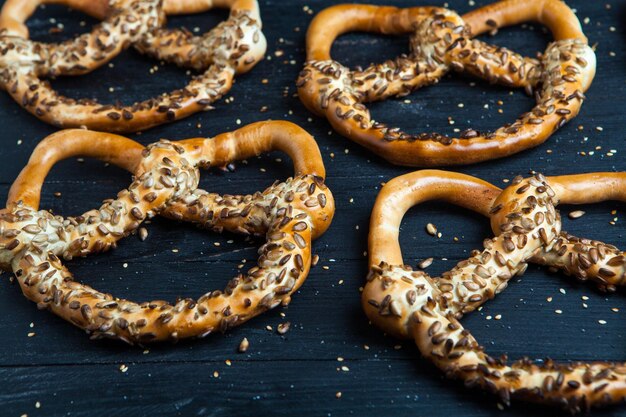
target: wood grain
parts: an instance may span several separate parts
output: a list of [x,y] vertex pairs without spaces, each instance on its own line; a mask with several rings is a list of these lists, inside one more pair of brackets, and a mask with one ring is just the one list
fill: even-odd
[[[260,0],[269,44],[268,58],[236,82],[227,102],[219,101],[215,110],[132,137],[146,144],[162,138],[209,136],[263,119],[285,119],[296,122],[314,134],[322,150],[337,205],[337,215],[330,231],[314,244],[321,260],[288,308],[272,311],[229,333],[199,341],[142,348],[89,340],[83,333],[27,301],[5,273],[0,281],[0,414],[13,416],[242,415],[287,415],[344,416],[501,415],[496,399],[448,381],[422,358],[411,342],[393,340],[368,324],[360,308],[359,291],[366,274],[366,241],[370,209],[382,183],[409,170],[393,166],[330,131],[328,123],[309,114],[294,95],[295,80],[304,60],[304,34],[313,14],[334,2],[330,0],[294,1]],[[624,320],[626,301],[623,292],[608,296],[569,278],[532,267],[495,300],[463,320],[491,354],[563,360],[625,360]],[[503,160],[455,169],[505,186],[502,180],[537,170],[549,175],[626,169],[624,122],[626,82],[626,3],[622,0],[571,0],[592,43],[597,45],[598,74],[579,117],[541,146]],[[148,226],[149,236],[145,242],[130,236],[113,252],[68,263],[78,278],[100,289],[138,300],[197,296],[210,289],[220,289],[242,264],[252,267],[259,242],[231,235],[222,236],[157,218]],[[404,98],[371,105],[374,117],[412,132],[435,131],[451,134],[471,126],[483,130],[498,127],[531,108],[533,100],[521,93],[464,77],[448,76],[440,83]],[[406,262],[413,264],[433,256],[430,273],[443,272],[477,248],[489,233],[488,222],[454,207],[433,203],[414,208],[404,221],[401,240]],[[188,77],[183,70],[161,65],[128,50],[107,66],[83,77],[54,80],[53,85],[68,96],[132,102],[180,87]],[[45,187],[41,206],[62,214],[77,214],[95,206],[129,184],[129,174],[99,162],[70,160],[55,166]],[[21,110],[6,94],[0,94],[0,196],[5,194],[38,141],[55,130]],[[292,174],[285,156],[273,153],[238,164],[235,172],[212,171],[203,176],[202,187],[217,192],[253,192]],[[332,53],[345,64],[360,65],[391,58],[407,50],[406,39],[350,33],[337,41]],[[565,228],[572,233],[620,245],[623,241],[624,206],[615,202],[584,207],[586,214],[578,220],[565,220]],[[46,7],[28,22],[34,38],[54,42],[88,29],[94,21],[63,7]],[[550,39],[542,28],[531,25],[502,30],[487,40],[530,55],[542,50]],[[226,16],[223,12],[172,18],[168,25],[206,30]],[[514,415],[554,415],[554,410],[544,410],[517,403],[507,413]],[[449,6],[463,13],[471,8],[466,0],[449,0]],[[439,239],[427,235],[423,227],[432,221],[443,234]],[[430,4],[423,0],[388,0],[389,4],[402,6]],[[278,323],[291,321],[291,329],[284,337],[276,333]],[[245,355],[235,352],[243,336],[251,342]],[[614,407],[598,415],[626,415],[626,408]],[[50,34],[51,21],[65,25],[61,34]],[[562,206],[564,214],[575,208]]]

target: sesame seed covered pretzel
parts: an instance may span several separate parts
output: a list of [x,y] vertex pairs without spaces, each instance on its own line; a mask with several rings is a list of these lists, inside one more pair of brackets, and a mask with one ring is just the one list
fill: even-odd
[[[512,277],[525,271],[528,261],[550,266],[582,279],[596,281],[603,290],[624,284],[626,259],[621,251],[612,246],[601,242],[577,238],[561,231],[561,218],[555,207],[558,203],[573,204],[593,203],[612,199],[626,201],[626,173],[599,173],[553,177],[538,175],[525,179],[517,177],[505,191],[471,176],[445,171],[424,170],[400,176],[387,183],[380,192],[371,217],[369,241],[370,270],[362,297],[363,308],[372,322],[387,332],[399,337],[414,339],[421,353],[450,377],[462,379],[468,387],[480,387],[497,394],[503,403],[508,404],[512,398],[561,406],[575,412],[594,406],[619,402],[626,398],[626,365],[604,362],[559,364],[549,361],[541,365],[526,359],[507,365],[506,359],[489,356],[468,330],[461,325],[459,319],[503,291]],[[404,264],[398,240],[399,226],[406,211],[414,205],[436,199],[455,204],[489,217],[496,237],[484,240],[484,250],[472,252],[472,256],[436,278]]]
[[[111,134],[80,130],[65,130],[50,136],[38,145],[28,163],[11,188],[6,208],[0,212],[0,266],[15,273],[24,295],[43,309],[47,309],[85,330],[94,338],[117,338],[132,344],[204,336],[218,330],[224,331],[282,303],[289,304],[291,295],[302,285],[310,270],[312,241],[326,231],[334,215],[334,198],[324,183],[325,172],[319,150],[313,138],[301,128],[288,122],[260,122],[213,138],[201,138],[172,142],[164,140],[146,147],[126,138]],[[184,299],[173,305],[164,301],[136,302],[117,298],[75,281],[61,261],[114,248],[119,240],[136,230],[143,221],[156,215],[162,215],[214,230],[266,236],[266,242],[259,250],[258,264],[245,274],[230,280],[223,291],[210,291],[196,300]],[[93,157],[110,162],[134,173],[132,185],[99,207],[76,217],[62,217],[38,208],[42,184],[51,167],[59,160],[78,155]],[[252,195],[219,195],[198,189],[199,168],[221,165],[272,150],[282,150],[294,160],[295,176]]]
[[[8,91],[19,104],[40,119],[57,127],[82,127],[109,132],[133,132],[183,118],[199,111],[211,109],[212,104],[230,90],[235,75],[246,72],[263,58],[266,48],[266,41],[261,31],[261,22],[257,0],[165,0],[129,0],[7,0],[0,15],[0,86]],[[127,106],[119,104],[100,104],[94,99],[72,99],[59,94],[46,82],[40,79],[66,75],[81,75],[92,71],[108,62],[131,45],[143,53],[161,60],[201,72],[184,88]],[[92,32],[58,44],[48,44],[29,40],[25,20],[43,3],[63,4],[104,20]],[[215,7],[230,8],[230,18],[202,36],[194,36],[185,30],[164,28],[165,14],[197,13]]]
[[[315,114],[326,117],[334,129],[344,136],[375,152],[394,164],[410,166],[429,166],[473,163],[506,156],[540,144],[579,112],[584,96],[595,75],[596,60],[576,17],[570,8],[560,0],[503,0],[473,11],[462,17],[450,10],[436,7],[418,7],[401,9],[393,7],[343,4],[325,9],[314,18],[307,33],[307,62],[298,79],[298,93],[305,106]],[[372,119],[365,103],[404,96],[423,86],[436,83],[450,70],[470,74],[491,82],[525,89],[536,94],[537,104],[531,111],[522,115],[513,123],[490,133],[481,133],[473,129],[463,131],[458,139],[435,133],[412,135]],[[374,64],[363,70],[351,70],[330,57],[332,42],[340,35],[352,31],[361,31],[395,35],[410,34],[410,54],[379,64]],[[555,37],[539,60],[525,57],[505,48],[491,45],[471,37],[506,26],[533,20],[545,24]]]

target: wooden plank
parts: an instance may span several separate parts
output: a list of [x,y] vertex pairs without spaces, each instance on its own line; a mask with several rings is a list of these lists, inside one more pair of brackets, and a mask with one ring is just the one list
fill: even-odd
[[[328,180],[338,204],[332,229],[314,244],[321,261],[287,309],[274,310],[233,331],[202,340],[142,348],[89,340],[82,332],[26,300],[6,273],[0,276],[0,400],[3,414],[16,415],[237,415],[502,415],[493,398],[448,381],[422,358],[411,342],[394,340],[368,324],[361,310],[359,289],[365,278],[369,213],[382,183],[412,168],[396,167],[330,131],[329,124],[306,111],[296,96],[294,83],[304,60],[304,34],[313,14],[334,2],[330,0],[290,1],[260,0],[269,47],[267,58],[250,73],[238,78],[226,102],[217,103],[216,110],[131,136],[145,145],[161,138],[177,139],[214,135],[260,119],[285,119],[298,123],[315,135],[326,161]],[[622,293],[607,296],[570,279],[532,266],[524,277],[515,280],[505,292],[463,320],[491,354],[564,360],[624,360],[623,318],[626,302]],[[624,20],[626,4],[618,0],[591,1],[571,0],[598,55],[598,74],[579,117],[541,146],[506,159],[471,166],[450,168],[506,186],[502,180],[535,170],[551,175],[588,171],[624,170],[624,96],[626,92],[626,56]],[[100,289],[138,300],[198,296],[210,289],[221,288],[246,258],[245,269],[252,266],[258,242],[230,235],[219,235],[156,218],[144,243],[133,237],[123,240],[116,251],[67,263],[77,278]],[[470,126],[483,130],[497,128],[531,108],[533,100],[521,93],[452,74],[439,83],[404,98],[370,105],[374,117],[412,132],[437,131],[451,135]],[[487,221],[451,206],[431,203],[412,209],[403,223],[401,241],[407,264],[429,257],[436,259],[427,272],[439,274],[470,254],[490,233]],[[181,87],[190,76],[183,70],[159,64],[128,50],[112,63],[86,76],[56,79],[51,84],[71,97],[95,96],[102,101],[118,100],[129,103]],[[129,184],[130,174],[96,161],[70,161],[55,166],[44,188],[42,207],[61,214],[77,214],[97,205]],[[0,196],[5,194],[39,140],[56,130],[22,111],[6,94],[0,94]],[[278,153],[239,163],[235,173],[203,173],[202,186],[215,192],[253,192],[293,173],[288,160]],[[407,39],[351,33],[337,40],[332,54],[347,65],[364,65],[406,52]],[[566,231],[620,245],[623,241],[622,221],[624,205],[614,202],[583,207],[587,214],[576,222],[564,219]],[[95,22],[63,7],[49,6],[28,22],[35,40],[55,41],[86,30]],[[532,25],[501,30],[497,36],[483,39],[530,55],[544,49],[551,36]],[[171,18],[169,25],[205,30],[226,16],[224,12]],[[553,411],[516,404],[508,414],[548,415]],[[444,235],[438,240],[423,232],[426,223],[434,222]],[[449,6],[464,12],[474,7],[464,0],[449,0]],[[396,6],[427,5],[427,0],[389,0]],[[290,320],[292,329],[282,337],[275,332],[277,324]],[[235,353],[243,336],[251,341],[247,354]],[[63,34],[50,34],[51,19],[64,24]],[[614,408],[602,414],[625,415],[624,409]],[[118,369],[122,363],[130,368],[124,373]]]
[[[223,362],[134,364],[129,362],[105,365],[0,368],[0,377],[9,387],[0,394],[4,408],[31,415],[62,416],[120,416],[137,415],[168,416],[179,415],[244,416],[255,415],[292,416],[297,409],[304,415],[332,416],[367,415],[430,415],[501,416],[502,412],[493,398],[480,392],[464,389],[460,384],[446,381],[426,362],[384,361],[375,360],[347,362],[277,360],[270,362],[240,362],[233,358],[230,367]],[[507,414],[512,416],[541,415],[540,408],[517,403]],[[619,415],[619,409],[611,409],[601,415]],[[342,371],[340,366],[347,366],[349,371]],[[64,375],[64,380],[59,380],[59,375]]]

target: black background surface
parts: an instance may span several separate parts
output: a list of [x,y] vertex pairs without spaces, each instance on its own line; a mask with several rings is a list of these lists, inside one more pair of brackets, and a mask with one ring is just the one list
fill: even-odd
[[[394,166],[330,131],[328,123],[309,114],[295,96],[295,80],[304,60],[304,34],[313,14],[334,2],[327,0],[290,1],[261,0],[261,7],[268,44],[268,57],[250,73],[241,77],[216,110],[131,136],[145,145],[161,138],[175,139],[215,135],[261,119],[285,119],[297,123],[315,135],[321,148],[338,208],[332,228],[313,245],[321,260],[288,308],[271,311],[237,329],[202,340],[138,348],[111,342],[93,342],[79,330],[26,300],[6,273],[0,277],[0,415],[56,416],[207,415],[425,416],[430,415],[551,415],[555,412],[518,403],[501,412],[496,399],[447,380],[425,360],[411,342],[395,340],[369,325],[360,307],[359,288],[365,280],[368,222],[371,208],[382,183],[412,169]],[[508,354],[511,359],[549,357],[560,360],[625,360],[624,322],[626,303],[623,292],[608,296],[574,280],[531,266],[525,276],[515,279],[505,292],[463,321],[492,355]],[[579,116],[540,147],[504,159],[456,169],[504,186],[504,180],[536,169],[548,175],[625,169],[624,94],[626,90],[626,2],[622,0],[571,0],[592,44],[597,45],[598,73]],[[258,243],[230,235],[221,236],[162,219],[152,221],[145,243],[133,236],[121,241],[118,250],[68,263],[77,278],[101,290],[138,300],[196,297],[211,289],[222,288],[245,258],[244,271],[254,264]],[[451,135],[470,126],[481,130],[494,129],[532,107],[534,101],[523,93],[455,75],[405,98],[372,105],[373,117],[413,132],[437,131]],[[401,238],[406,263],[414,265],[423,258],[434,257],[431,274],[444,272],[466,256],[490,234],[488,221],[454,207],[434,202],[412,209],[404,220]],[[128,50],[108,65],[84,77],[56,79],[52,85],[71,97],[96,97],[102,101],[132,102],[183,86],[188,77],[182,69],[165,66]],[[53,169],[44,188],[42,206],[64,215],[77,214],[94,207],[129,184],[130,175],[94,160],[68,160]],[[37,143],[55,130],[25,112],[4,93],[0,94],[0,194],[4,196]],[[235,173],[204,173],[202,186],[210,191],[243,193],[264,189],[276,179],[292,175],[289,159],[276,153],[239,163]],[[336,41],[332,54],[345,64],[360,65],[391,58],[407,50],[407,39],[351,33]],[[574,222],[565,216],[565,231],[619,245],[623,240],[624,204],[608,203],[584,207],[587,214]],[[35,40],[57,41],[90,28],[93,20],[63,7],[49,6],[28,21]],[[528,25],[502,30],[490,41],[530,55],[543,50],[551,38],[542,27]],[[228,15],[221,10],[190,17],[171,18],[169,25],[205,31]],[[454,1],[447,4],[462,13],[487,1]],[[429,222],[435,223],[443,237],[430,237],[423,228]],[[614,407],[597,413],[601,415],[626,415],[626,408]],[[278,323],[291,321],[291,329],[284,337],[276,333]],[[235,350],[244,336],[251,342],[247,354]],[[430,4],[422,0],[393,1],[398,6]],[[61,34],[48,33],[59,22],[65,26]],[[560,207],[565,214],[574,207]]]

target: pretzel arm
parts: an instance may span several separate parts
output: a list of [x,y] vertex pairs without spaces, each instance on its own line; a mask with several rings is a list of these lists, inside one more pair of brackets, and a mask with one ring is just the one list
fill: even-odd
[[28,163],[22,170],[10,189],[7,202],[7,206],[15,205],[20,200],[25,205],[33,209],[38,209],[42,187],[46,177],[53,166],[61,160],[82,156],[96,158],[120,167],[130,172],[134,172],[141,158],[142,145],[127,138],[111,134],[82,130],[64,130],[51,135],[38,144],[30,158]]
[[[258,196],[248,195],[221,195],[214,193],[208,193],[203,190],[198,190],[183,199],[173,201],[162,213],[165,217],[181,221],[188,221],[199,225],[204,228],[219,232],[226,231],[239,234],[260,236],[267,232],[272,213],[267,212],[258,202]],[[275,195],[274,190],[267,190],[268,194]]]
[[60,95],[47,83],[40,80],[33,74],[17,73],[15,82],[11,83],[12,87],[8,90],[15,100],[23,104],[26,110],[47,122],[61,128],[81,127],[87,125],[92,129],[114,132],[129,132],[148,128],[166,122],[184,118],[200,110],[209,109],[211,104],[228,91],[232,84],[234,73],[229,68],[219,69],[216,65],[204,74],[193,79],[184,90],[179,90],[127,106],[100,104],[94,100],[81,99],[77,100]]
[[[160,22],[160,11],[156,1],[149,2],[132,1],[121,8],[115,7],[107,11],[104,21],[94,27],[92,31],[80,35],[68,41],[52,44],[30,41],[25,37],[8,33],[0,37],[0,45],[3,51],[0,55],[0,68],[19,73],[33,73],[37,76],[55,77],[61,75],[79,75],[87,73],[109,62],[130,44],[141,39],[143,33],[157,26]],[[6,3],[8,13],[15,9],[15,4]],[[5,22],[0,21],[0,30],[2,30]],[[100,3],[95,2],[93,7]]]
[[[412,205],[433,199],[443,199],[486,215],[490,214],[496,197],[503,199],[501,190],[490,184],[466,175],[437,171],[419,171],[396,178],[384,186],[376,202],[371,221],[369,242],[370,264],[374,276],[398,269],[403,263],[398,241],[399,226],[403,215]],[[412,273],[409,267],[405,266],[407,275],[425,279],[441,294],[440,298],[446,309],[446,314],[451,314],[458,318],[463,314],[472,311],[504,289],[512,276],[525,270],[525,262],[534,252],[538,243],[533,246],[520,242],[516,232],[511,232],[511,222],[506,221],[507,211],[501,211],[492,217],[494,224],[506,224],[508,228],[498,229],[499,236],[485,242],[485,249],[468,260],[460,262],[457,266],[437,279],[430,278],[427,274],[419,272]],[[379,314],[385,307],[381,300],[385,294],[401,294],[403,286],[408,290],[415,285],[414,279],[397,282],[394,278],[393,285],[379,287],[369,276],[369,282],[363,293],[363,304],[371,320],[399,335],[407,337],[406,314],[388,316]],[[520,251],[512,251],[511,246],[519,245]],[[532,207],[531,213],[545,208]],[[407,295],[408,304],[413,305],[411,298]],[[536,224],[532,228],[538,229],[543,226]],[[548,236],[559,231],[548,231]],[[525,194],[521,193],[521,202]],[[503,254],[507,257],[505,262]]]
[[266,40],[261,30],[262,24],[256,0],[222,0],[217,2],[215,6],[230,7],[229,19],[219,24],[214,28],[201,36],[195,36],[186,30],[158,28],[144,34],[140,42],[134,45],[139,52],[167,62],[172,62],[180,66],[192,68],[198,71],[204,70],[211,65],[227,65],[236,67],[236,73],[245,73],[264,57],[267,46]]
[[[432,19],[424,16],[422,21],[415,24],[415,34],[411,39],[411,54],[380,64],[375,64],[362,71],[354,71],[352,87],[362,96],[361,103],[384,100],[391,97],[403,96],[423,86],[435,83],[451,69],[460,72],[465,72],[487,80],[492,83],[498,83],[512,87],[525,88],[530,93],[537,84],[541,70],[539,61],[522,56],[504,48],[492,46],[484,42],[470,39],[470,31],[461,31],[465,24],[459,16],[449,15],[449,22],[460,29],[453,34],[452,39],[448,39],[442,34],[433,33]],[[443,40],[433,49],[446,50],[446,54],[438,63],[428,56],[432,54],[431,48],[424,49],[420,42],[438,35]]]
[[[596,283],[601,291],[615,292],[618,287],[626,284],[626,258],[624,252],[612,245],[594,240],[580,238],[563,232],[550,251],[544,251],[533,257],[532,262],[549,266],[558,269],[583,281],[590,280]],[[626,202],[626,173],[606,172],[602,173],[570,175],[547,178],[561,204],[587,204],[613,200]]]
[[468,388],[480,387],[498,396],[502,404],[509,405],[512,398],[556,406],[569,410],[573,413],[589,409],[591,405],[599,406],[620,403],[626,394],[625,369],[623,365],[609,362],[601,362],[556,364],[549,359],[539,366],[529,359],[523,359],[508,365],[504,359],[490,356],[467,329],[452,315],[436,309],[433,304],[425,301],[426,312],[419,311],[413,318],[412,335],[422,354],[432,360],[448,377],[461,379]]
[[[285,199],[296,208],[304,211],[308,207],[320,207],[320,218],[314,218],[314,239],[325,231],[334,210],[334,200],[323,183],[325,172],[320,152],[313,138],[304,130],[293,123],[281,121],[258,122],[232,132],[221,134],[213,138],[200,138],[181,141],[180,145],[187,149],[190,160],[202,166],[224,166],[232,161],[253,157],[269,151],[283,151],[293,160],[295,179],[269,187],[262,195],[219,195],[200,190],[182,199],[174,201],[164,212],[165,216],[180,220],[190,221],[211,229],[224,230],[237,233],[261,235],[266,232],[268,224],[275,215],[274,211],[264,210],[264,206],[276,206],[271,202],[276,198]],[[296,192],[288,189],[304,178],[311,182],[315,190],[311,193],[310,182],[308,187],[296,187]],[[264,199],[263,205],[258,202],[259,198]]]
[[306,38],[307,48],[307,61],[314,60],[318,61],[330,59],[330,53],[333,42],[342,34],[350,32],[370,32],[391,35],[400,35],[410,33],[413,29],[414,24],[433,11],[442,9],[434,7],[417,7],[402,9],[389,6],[377,6],[354,4],[339,4],[325,9],[316,15],[309,27]]
[[[215,331],[224,331],[284,302],[288,302],[290,295],[300,287],[308,274],[310,266],[310,249],[301,249],[291,238],[291,230],[299,220],[295,219],[285,223],[281,217],[270,226],[267,248],[264,253],[269,254],[270,248],[293,246],[291,261],[283,262],[282,257],[270,260],[267,255],[260,258],[258,265],[243,283],[241,278],[234,278],[224,292],[210,292],[195,300],[185,299],[173,305],[161,300],[139,303],[117,298],[73,281],[72,276],[53,254],[30,255],[26,258],[16,257],[13,263],[26,297],[91,333],[93,338],[113,337],[132,343],[142,343],[192,337],[203,337]],[[298,235],[304,240],[306,248],[310,248],[311,234],[305,230]],[[275,277],[271,283],[264,279],[269,276]],[[50,289],[42,293],[41,288]],[[264,290],[257,290],[261,285]]]
[[480,34],[492,31],[496,28],[515,25],[530,21],[536,21],[548,27],[556,40],[571,39],[579,39],[588,42],[582,31],[581,25],[573,11],[562,0],[503,0],[488,5],[464,14],[463,18],[470,27],[472,32],[476,36]]
[[321,154],[313,137],[297,125],[286,121],[267,121],[253,123],[235,131],[221,134],[211,138],[200,138],[184,140],[178,143],[189,151],[190,158],[204,166],[223,166],[233,161],[254,157],[266,152],[275,151],[283,151],[293,160],[295,176],[312,174],[325,179],[325,170]]
[[505,48],[494,46],[476,39],[472,40],[465,39],[456,46],[450,49],[447,56],[448,62],[452,69],[459,72],[466,72],[476,77],[484,79],[493,84],[499,84],[516,88],[525,88],[530,94],[541,80],[541,62],[536,59],[528,58]]
[[420,88],[426,86],[436,83],[448,71],[444,68],[438,67],[432,68],[428,68],[410,59],[401,57],[394,60],[390,60],[380,64],[374,64],[362,71],[355,71],[352,80],[352,86],[354,94],[358,94],[361,98],[359,101],[364,103],[384,100],[391,97],[403,97]]
[[498,196],[501,190],[489,183],[468,175],[446,171],[432,170],[422,170],[397,177],[386,183],[377,198],[370,220],[369,248],[370,265],[377,266],[382,262],[394,265],[403,264],[402,255],[399,243],[399,230],[401,222],[406,212],[412,207],[423,202],[434,200],[441,200],[474,211],[488,217],[494,199]]

